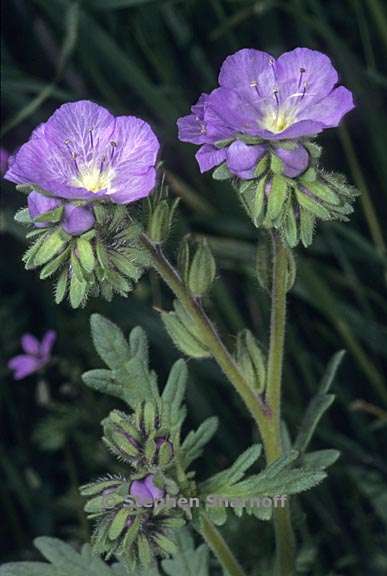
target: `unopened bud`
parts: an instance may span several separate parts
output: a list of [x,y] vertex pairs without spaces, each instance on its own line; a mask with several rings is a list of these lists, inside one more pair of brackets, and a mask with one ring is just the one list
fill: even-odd
[[192,261],[189,272],[188,286],[191,292],[194,296],[201,297],[207,293],[215,279],[216,273],[216,263],[211,251],[206,241],[202,241],[199,245]]

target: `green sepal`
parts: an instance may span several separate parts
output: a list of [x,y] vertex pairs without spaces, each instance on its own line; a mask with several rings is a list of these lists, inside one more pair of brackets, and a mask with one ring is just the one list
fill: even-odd
[[82,267],[87,273],[91,273],[94,269],[95,265],[95,258],[92,246],[88,240],[83,237],[80,237],[76,239],[77,255]]
[[297,199],[301,207],[308,211],[315,216],[323,220],[330,220],[331,218],[329,211],[318,201],[313,199],[297,187],[295,191]]
[[49,222],[50,223],[56,223],[60,222],[64,210],[63,206],[59,206],[59,207],[41,214],[33,219],[34,222],[41,223]]
[[47,262],[61,251],[71,237],[63,232],[62,230],[56,229],[47,235],[34,256],[34,266],[39,266],[44,264]]
[[130,509],[126,508],[121,508],[115,515],[110,525],[108,533],[109,539],[113,541],[117,539],[122,533],[125,528],[127,520],[131,513]]
[[84,301],[86,297],[87,293],[87,285],[86,281],[80,281],[77,277],[75,273],[71,276],[70,282],[70,286],[69,295],[71,307],[75,309],[79,307]]
[[59,268],[67,259],[70,253],[70,247],[68,246],[63,252],[53,259],[48,262],[42,269],[40,273],[40,279],[44,279],[47,278],[56,272]]
[[219,166],[213,171],[212,175],[213,179],[218,180],[227,180],[233,177],[229,170],[227,166],[226,162],[225,162]]
[[268,203],[267,214],[265,220],[273,221],[277,219],[281,212],[285,202],[287,195],[288,186],[287,179],[282,176],[278,174],[274,174],[271,180],[271,186],[268,199]]
[[31,224],[32,222],[31,216],[30,216],[28,208],[24,208],[17,211],[14,217],[15,221],[21,224]]
[[63,300],[66,294],[67,285],[68,279],[68,270],[66,267],[61,273],[57,281],[55,288],[55,302],[56,304],[60,304]]

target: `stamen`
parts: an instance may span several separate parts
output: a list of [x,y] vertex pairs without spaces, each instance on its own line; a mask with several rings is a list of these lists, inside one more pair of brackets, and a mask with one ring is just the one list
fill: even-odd
[[71,154],[76,170],[79,175],[80,172],[79,167],[77,161],[77,154],[74,152],[71,153]]
[[306,71],[306,69],[302,67],[300,67],[300,74],[298,84],[298,89],[300,88],[302,81],[303,75]]
[[110,161],[112,160],[115,152],[115,150],[117,147],[117,142],[113,141],[111,141],[110,144],[111,146]]
[[91,149],[95,148],[94,147],[93,134],[93,129],[89,129],[89,133]]
[[280,90],[276,89],[273,92],[273,94],[275,98],[277,106],[278,108],[279,106],[279,99],[278,95],[279,91]]
[[104,168],[104,164],[106,160],[106,158],[104,155],[101,160],[100,166],[99,170],[100,174],[102,173]]

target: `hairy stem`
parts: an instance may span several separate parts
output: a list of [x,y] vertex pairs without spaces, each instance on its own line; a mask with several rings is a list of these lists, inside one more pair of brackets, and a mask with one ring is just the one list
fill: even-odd
[[[271,463],[283,455],[281,436],[281,395],[282,371],[285,337],[287,276],[288,271],[287,250],[279,237],[273,233],[273,269],[271,315],[270,342],[267,375],[267,386],[265,399],[271,410],[271,416],[265,422],[263,432],[267,463]],[[279,576],[292,576],[295,572],[295,540],[291,522],[288,502],[284,508],[277,508],[273,509],[276,540],[276,561],[275,574]]]
[[204,513],[201,517],[201,534],[211,549],[218,559],[222,567],[229,576],[245,576],[245,573],[235,558],[221,534],[215,526]]

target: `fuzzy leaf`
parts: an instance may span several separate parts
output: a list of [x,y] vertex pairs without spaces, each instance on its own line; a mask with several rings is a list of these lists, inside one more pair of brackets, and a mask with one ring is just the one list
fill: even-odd
[[259,444],[255,444],[240,455],[230,468],[218,473],[211,478],[205,481],[201,486],[201,491],[206,494],[210,494],[217,491],[221,491],[224,486],[232,486],[243,478],[246,472],[260,457],[262,450],[262,446]]
[[101,359],[112,369],[121,367],[131,356],[129,347],[120,329],[111,321],[98,314],[93,314],[90,320],[92,337],[94,345]]
[[176,533],[176,542],[179,550],[173,559],[163,560],[161,564],[164,572],[169,576],[209,576],[209,552],[208,548],[204,543],[195,550],[193,538],[187,528]]
[[[0,576],[120,576],[120,574],[127,574],[127,572],[119,572],[118,567],[124,567],[120,564],[116,564],[114,567],[110,567],[97,556],[91,552],[90,546],[86,543],[83,547],[81,553],[77,552],[69,545],[56,538],[41,537],[34,540],[34,544],[50,562],[15,562],[4,564],[0,567]],[[140,574],[134,574],[131,576],[140,576]]]
[[300,452],[305,452],[311,440],[319,422],[336,397],[332,394],[327,394],[343,357],[346,352],[340,351],[333,356],[328,365],[320,386],[319,391],[312,399],[306,411],[294,444],[294,448]]
[[204,447],[211,439],[215,433],[218,427],[218,417],[209,417],[204,421],[196,431],[191,431],[187,436],[182,445],[181,449],[182,449],[185,467],[187,467],[196,459],[200,456]]

